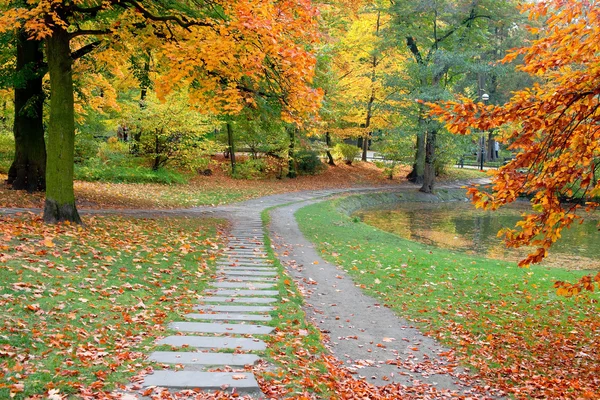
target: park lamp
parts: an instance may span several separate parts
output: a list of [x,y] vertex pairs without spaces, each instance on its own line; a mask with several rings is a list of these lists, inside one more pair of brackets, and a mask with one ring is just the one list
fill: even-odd
[[[484,132],[482,131],[480,142],[480,171],[484,171],[484,157],[485,145]],[[490,98],[489,94],[488,94],[484,92],[484,93],[481,94],[481,99],[483,102],[487,102]]]

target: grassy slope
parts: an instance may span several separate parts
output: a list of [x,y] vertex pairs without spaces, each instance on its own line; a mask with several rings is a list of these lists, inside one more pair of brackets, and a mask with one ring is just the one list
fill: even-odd
[[0,398],[24,398],[30,395],[42,395],[52,388],[63,394],[100,394],[115,388],[116,383],[125,383],[148,364],[144,359],[157,336],[164,335],[166,323],[190,311],[197,293],[204,289],[214,267],[212,261],[219,242],[216,220],[164,219],[88,218],[86,227],[64,225],[46,226],[39,219],[30,217],[10,218],[0,217],[0,305],[4,313],[0,325]]
[[364,289],[403,316],[415,321],[426,331],[455,348],[467,364],[476,367],[485,380],[520,397],[529,395],[555,398],[598,395],[598,377],[600,373],[600,326],[598,296],[569,299],[556,297],[552,285],[555,280],[575,280],[582,273],[542,268],[520,269],[508,263],[456,254],[411,242],[361,223],[335,211],[338,200],[302,208],[297,215],[302,231],[319,246],[325,258],[345,267]]

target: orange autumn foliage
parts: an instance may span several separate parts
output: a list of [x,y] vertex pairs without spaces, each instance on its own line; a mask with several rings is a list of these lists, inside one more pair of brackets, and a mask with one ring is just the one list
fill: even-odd
[[311,86],[316,62],[313,48],[320,38],[317,21],[319,14],[317,8],[309,1],[260,1],[241,0],[231,1],[218,0],[203,5],[184,2],[171,5],[154,1],[142,2],[127,0],[58,2],[51,0],[32,0],[22,7],[9,0],[0,0],[0,33],[23,28],[34,38],[45,39],[51,36],[57,27],[68,29],[75,48],[80,48],[94,40],[102,41],[101,50],[111,49],[111,57],[121,61],[128,58],[132,49],[151,51],[162,73],[155,83],[156,92],[162,98],[175,89],[192,86],[192,103],[202,112],[216,114],[237,114],[242,108],[253,104],[256,96],[275,98],[281,105],[282,118],[288,122],[301,123],[315,113],[320,104],[321,92]]
[[[522,195],[531,197],[532,212],[524,216],[514,229],[507,229],[501,232],[510,248],[533,244],[537,249],[519,264],[523,266],[542,261],[550,248],[561,236],[561,231],[582,218],[581,213],[584,207],[588,212],[599,207],[594,200],[600,197],[600,184],[596,177],[600,156],[600,41],[600,8],[596,0],[548,0],[525,5],[524,12],[528,12],[530,19],[539,20],[545,18],[543,29],[530,28],[531,32],[540,36],[527,47],[513,50],[502,62],[508,62],[522,56],[523,64],[517,68],[535,77],[537,82],[533,87],[514,93],[510,101],[503,105],[485,105],[466,98],[439,104],[428,104],[433,115],[446,124],[448,129],[455,134],[466,134],[473,129],[486,131],[498,129],[502,132],[501,139],[517,156],[513,161],[493,173],[493,186],[491,192],[477,188],[468,189],[475,206],[492,210],[514,201]],[[585,277],[576,284],[556,283],[559,294],[571,295],[600,286],[600,274],[595,277]],[[588,200],[585,205],[567,204],[564,199],[582,198]]]

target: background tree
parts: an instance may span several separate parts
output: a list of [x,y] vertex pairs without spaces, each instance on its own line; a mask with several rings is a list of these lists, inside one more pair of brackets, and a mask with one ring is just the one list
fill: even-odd
[[[395,17],[394,32],[404,41],[398,45],[410,55],[411,62],[406,65],[408,76],[406,91],[414,98],[436,101],[447,97],[455,84],[469,72],[474,60],[486,44],[490,26],[505,14],[504,9],[514,7],[513,2],[479,1],[435,1],[428,0],[417,3],[404,1],[395,2],[389,10]],[[433,191],[436,171],[437,141],[440,128],[436,122],[428,118],[422,105],[414,103],[417,129],[415,160],[409,178],[413,182],[422,183],[421,191],[428,193]]]
[[[503,231],[508,247],[532,245],[538,248],[520,263],[521,267],[539,262],[545,257],[549,249],[560,237],[561,231],[583,217],[578,212],[583,208],[581,204],[563,203],[564,199],[584,199],[587,211],[597,208],[600,188],[597,177],[600,154],[600,63],[597,38],[600,33],[600,9],[596,1],[578,0],[569,2],[568,7],[562,0],[549,0],[545,2],[525,5],[524,9],[534,21],[546,18],[541,29],[531,27],[530,31],[540,37],[527,46],[511,53],[503,60],[507,62],[522,56],[525,63],[518,69],[541,79],[530,88],[514,93],[509,102],[503,105],[485,105],[466,98],[441,105],[429,104],[433,114],[446,123],[451,132],[465,134],[474,128],[483,130],[502,129],[504,133],[500,139],[517,155],[514,160],[493,174],[492,192],[474,189],[469,191],[475,204],[486,209],[495,209],[512,202],[523,195],[530,196],[533,210],[520,221],[515,228]],[[599,274],[594,278],[587,276],[575,285],[558,282],[559,293],[574,294],[583,289],[592,290],[595,282],[600,282]]]

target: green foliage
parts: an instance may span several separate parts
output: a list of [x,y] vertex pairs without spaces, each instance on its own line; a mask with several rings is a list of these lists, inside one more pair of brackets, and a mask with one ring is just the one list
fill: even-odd
[[185,176],[178,172],[161,168],[157,170],[152,170],[145,166],[133,165],[126,166],[122,165],[112,165],[87,163],[84,165],[76,167],[75,172],[76,179],[87,181],[96,181],[122,183],[150,183],[173,184],[180,184],[188,182]]
[[318,173],[323,170],[324,166],[319,157],[317,152],[312,150],[303,149],[298,151],[295,156],[297,164],[297,172],[302,175],[314,175]]
[[0,173],[7,174],[14,157],[15,144],[14,143],[14,136],[9,132],[0,130]]
[[356,146],[350,144],[342,143],[338,143],[334,148],[332,154],[336,159],[342,159],[348,164],[352,164],[355,158],[359,156],[362,150]]
[[75,147],[74,160],[75,164],[81,164],[88,160],[97,156],[100,146],[100,142],[86,135],[76,135],[75,143]]
[[161,183],[165,184],[184,183],[188,180],[180,173],[162,168],[155,170],[150,169],[146,164],[144,159],[139,157],[134,157],[129,154],[129,144],[117,141],[114,137],[105,142],[101,143],[97,143],[97,150],[94,157],[86,158],[80,164],[76,165],[75,172],[76,179],[87,181],[97,181],[123,183]]
[[211,141],[204,139],[205,135],[215,129],[214,121],[194,110],[190,110],[187,93],[180,92],[169,95],[164,102],[160,102],[154,95],[149,95],[144,109],[137,111],[138,119],[130,126],[133,136],[139,135],[141,154],[151,160],[153,169],[157,169],[171,163],[181,168],[194,170],[207,165],[197,161],[210,154],[220,146]]
[[265,177],[268,171],[268,167],[267,163],[264,158],[250,158],[244,161],[236,163],[235,175],[234,173],[232,177],[239,179],[260,179]]

